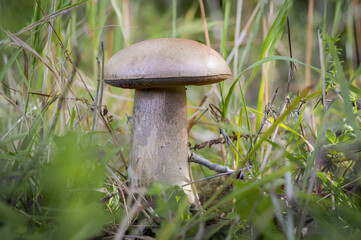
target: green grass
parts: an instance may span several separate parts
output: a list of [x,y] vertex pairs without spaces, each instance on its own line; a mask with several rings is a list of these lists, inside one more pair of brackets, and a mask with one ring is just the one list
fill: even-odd
[[[191,146],[223,136],[219,135],[220,127],[230,136],[236,136],[233,144],[217,144],[194,151],[213,162],[237,169],[250,167],[242,172],[244,179],[237,179],[236,174],[216,177],[216,172],[191,162],[193,176],[202,208],[196,211],[189,204],[179,186],[168,187],[157,184],[146,192],[140,189],[137,193],[128,187],[126,166],[128,159],[131,124],[128,117],[132,115],[133,91],[111,88],[102,82],[103,62],[124,47],[143,40],[164,37],[187,38],[206,43],[204,28],[198,1],[154,1],[150,0],[122,1],[19,0],[17,4],[4,1],[0,2],[0,233],[1,239],[96,239],[149,237],[163,239],[356,239],[361,235],[360,110],[355,107],[361,95],[359,59],[357,45],[355,7],[351,1],[315,1],[313,21],[312,57],[310,65],[305,63],[308,1],[203,1],[211,46],[223,56],[238,75],[215,86],[187,87],[188,117],[196,113],[196,122],[189,134]],[[217,121],[209,106],[201,104],[203,98],[221,110],[217,114],[225,120]],[[311,68],[311,86],[305,86],[305,68]],[[287,24],[287,16],[290,22],[292,53],[290,58]],[[289,64],[296,64],[296,71],[289,78]],[[245,37],[239,46],[234,42],[243,31]],[[323,91],[327,93],[325,110],[322,99]],[[286,85],[290,78],[290,91],[287,96]],[[238,7],[242,7],[242,15],[237,17]],[[271,105],[272,96],[278,86],[279,88]]]

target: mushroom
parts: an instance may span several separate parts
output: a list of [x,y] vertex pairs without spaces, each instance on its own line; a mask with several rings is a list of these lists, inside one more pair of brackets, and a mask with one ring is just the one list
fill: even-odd
[[[219,82],[231,77],[231,71],[222,57],[213,49],[205,45],[192,40],[171,38],[163,38],[143,41],[125,48],[114,55],[105,66],[104,77],[106,83],[115,87],[135,89],[133,115],[133,126],[131,136],[128,173],[132,184],[149,187],[156,182],[165,183],[171,185],[183,185],[190,182],[190,167],[188,161],[188,150],[186,85],[204,85]],[[183,188],[187,195],[190,202],[194,202],[194,197],[190,185]]]

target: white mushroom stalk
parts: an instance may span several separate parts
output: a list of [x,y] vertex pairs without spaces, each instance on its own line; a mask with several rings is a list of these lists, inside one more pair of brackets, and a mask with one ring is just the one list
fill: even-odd
[[[137,43],[118,52],[110,59],[105,68],[105,82],[116,87],[136,89],[134,100],[132,136],[131,137],[128,172],[132,183],[137,186],[144,186],[148,187],[157,182],[173,185],[184,185],[190,182],[188,156],[187,116],[186,85],[204,85],[223,81],[231,76],[230,70],[223,58],[213,49],[195,41],[184,39],[169,39],[165,38],[149,40]],[[190,202],[194,203],[194,195],[189,184],[184,188]]]

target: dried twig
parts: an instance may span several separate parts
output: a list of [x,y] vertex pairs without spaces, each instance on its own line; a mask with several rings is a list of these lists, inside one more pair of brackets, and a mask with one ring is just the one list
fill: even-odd
[[198,0],[200,7],[201,12],[201,16],[203,24],[205,37],[206,42],[207,46],[211,47],[209,37],[207,24],[206,19],[204,7],[203,0]]
[[231,173],[235,171],[231,169],[226,166],[222,166],[216,163],[213,163],[210,161],[201,156],[194,153],[191,153],[191,155],[189,158],[189,162],[197,163],[202,165],[210,169],[220,173]]
[[[306,58],[305,62],[307,65],[311,65],[312,49],[312,41],[313,25],[314,5],[314,0],[309,0],[308,6],[308,10],[307,29],[307,33],[306,52]],[[311,68],[307,67],[306,67],[305,71],[306,81],[306,86],[310,85],[311,83]]]
[[214,120],[217,122],[220,122],[221,120],[227,123],[227,124],[231,125],[231,123],[226,119],[221,116],[222,114],[222,112],[218,107],[211,103],[210,105],[209,103],[210,110],[213,116],[214,116]]
[[[224,176],[229,175],[235,173],[237,173],[236,178],[239,179],[243,180],[245,177],[243,173],[242,172],[248,169],[246,168],[241,168],[243,169],[239,169],[226,172],[221,173],[216,175],[210,176],[205,178],[192,181],[181,186],[184,187],[193,184],[197,182],[199,182],[209,180],[215,178]],[[209,160],[205,159],[205,160],[209,162]]]

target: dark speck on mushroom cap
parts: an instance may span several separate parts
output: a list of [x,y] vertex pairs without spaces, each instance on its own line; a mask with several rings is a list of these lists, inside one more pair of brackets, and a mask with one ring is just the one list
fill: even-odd
[[143,41],[125,48],[114,55],[108,62],[105,67],[104,76],[105,82],[115,87],[140,89],[144,88],[165,87],[188,85],[204,85],[223,81],[231,76],[231,72],[227,64],[221,56],[213,49],[205,45],[192,40],[171,38],[156,39]]

